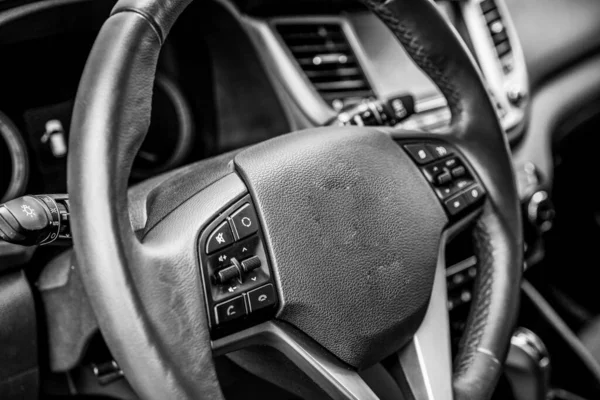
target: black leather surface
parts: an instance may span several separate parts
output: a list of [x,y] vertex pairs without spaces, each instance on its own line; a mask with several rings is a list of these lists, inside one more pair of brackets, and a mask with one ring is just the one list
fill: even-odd
[[[203,160],[147,180],[129,189],[128,193],[130,218],[134,231],[142,230],[148,231],[162,221],[172,210],[198,192],[200,188],[204,188],[233,171],[232,159],[239,150],[235,150],[210,159]],[[147,219],[149,213],[151,218]]]
[[506,343],[510,338],[515,325],[515,315],[518,311],[519,297],[519,278],[522,264],[516,264],[512,238],[506,238],[507,228],[495,212],[491,210],[489,203],[476,225],[473,233],[476,253],[478,260],[478,274],[474,287],[473,305],[468,318],[464,335],[459,346],[460,352],[455,360],[454,387],[457,398],[473,399],[488,398],[492,394],[500,375],[502,366],[506,356]]
[[[197,269],[193,262],[161,264],[156,258],[161,254],[154,254],[137,240],[130,226],[127,201],[127,183],[133,159],[147,131],[156,63],[162,39],[156,30],[156,26],[166,35],[176,13],[182,10],[186,2],[140,2],[123,3],[117,6],[117,12],[104,25],[93,48],[80,84],[72,122],[68,166],[68,183],[72,209],[74,244],[83,282],[104,337],[117,361],[140,396],[146,399],[199,398],[221,398],[221,393],[216,379],[206,324],[206,318]],[[141,14],[130,10],[133,6],[140,7]],[[149,23],[149,16],[150,12],[156,24]],[[151,4],[163,10],[157,14]]]
[[451,130],[459,146],[477,172],[488,193],[488,200],[475,231],[480,276],[475,285],[475,306],[471,313],[456,362],[453,386],[456,399],[483,399],[490,397],[499,373],[498,362],[504,360],[518,311],[519,287],[523,262],[522,245],[523,241],[520,210],[506,138],[501,128],[478,70],[470,54],[452,27],[443,21],[443,17],[431,1],[399,1],[361,0],[389,27],[418,66],[430,76],[447,99],[452,115]]
[[122,12],[136,13],[142,16],[147,20],[158,35],[161,46],[177,18],[190,3],[193,0],[162,0],[158,1],[154,0],[120,0],[115,6],[111,14],[112,16]]
[[257,206],[271,252],[273,266],[277,270],[283,302],[278,317],[302,330],[346,363],[358,368],[369,366],[396,351],[412,336],[422,319],[432,288],[441,233],[447,219],[439,202],[413,161],[385,134],[372,129],[348,128],[327,128],[288,134],[250,148],[235,156],[236,168],[245,180]]

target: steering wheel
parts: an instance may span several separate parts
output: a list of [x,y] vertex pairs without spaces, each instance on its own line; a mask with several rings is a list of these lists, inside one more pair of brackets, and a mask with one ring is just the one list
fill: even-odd
[[[361,1],[386,24],[419,67],[433,80],[446,98],[452,114],[451,127],[441,134],[363,127],[327,127],[291,133],[215,159],[188,166],[159,185],[147,202],[147,226],[135,232],[129,219],[128,180],[134,158],[148,128],[153,84],[159,51],[172,26],[190,0],[120,0],[101,29],[88,60],[77,95],[71,132],[68,177],[75,251],[84,284],[106,343],[141,399],[222,399],[213,357],[253,345],[271,345],[290,359],[335,399],[373,399],[378,398],[356,371],[393,356],[405,375],[405,389],[418,399],[489,399],[498,380],[516,319],[523,257],[521,216],[507,141],[478,70],[465,45],[430,0],[365,0]],[[206,238],[220,220],[230,225],[234,209],[245,202],[254,207],[263,264],[276,300],[274,305],[233,325],[217,321],[224,315],[215,310],[211,290],[220,290],[206,273]],[[448,239],[471,224],[478,262],[472,307],[455,361],[451,359],[446,292],[444,248]],[[438,156],[451,153],[473,179],[478,200],[462,211],[470,191],[448,201],[429,181],[431,151],[412,151],[423,143],[444,148]],[[236,298],[243,313],[255,310],[249,291]],[[242,238],[239,226],[218,242]]]

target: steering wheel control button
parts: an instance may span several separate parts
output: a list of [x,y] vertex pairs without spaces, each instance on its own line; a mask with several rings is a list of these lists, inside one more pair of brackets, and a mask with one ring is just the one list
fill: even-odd
[[235,230],[237,234],[237,239],[239,240],[249,236],[257,232],[258,230],[258,223],[255,211],[249,204],[245,204],[231,216],[231,220],[233,224]]
[[436,177],[445,171],[444,166],[442,162],[440,162],[424,167],[423,170],[431,183],[435,182],[435,177]]
[[462,190],[474,183],[475,182],[471,179],[468,179],[464,178],[466,179],[461,179],[454,181],[453,186],[458,190]]
[[472,187],[465,191],[464,196],[468,206],[476,203],[483,198],[483,192],[482,188],[478,185],[476,185]]
[[[444,143],[431,140],[423,144],[410,143],[403,146],[420,167],[421,171],[427,179],[449,215],[455,217],[478,203],[485,195],[485,191],[471,171],[468,164],[456,150]],[[428,150],[419,156],[418,152],[423,149]]]
[[254,290],[248,292],[248,300],[251,313],[261,309],[274,305],[276,302],[275,292],[272,284],[269,284]]
[[243,240],[236,242],[231,246],[206,257],[203,264],[206,269],[210,285],[206,288],[213,302],[220,302],[270,282],[270,272],[260,237],[255,234]]
[[444,200],[457,193],[459,191],[458,190],[455,185],[449,185],[444,187],[435,189],[437,196],[442,200]]
[[427,147],[431,155],[432,154],[435,158],[436,159],[440,159],[452,154],[451,150],[446,145],[440,144],[428,144]]
[[423,172],[430,182],[438,186],[443,186],[449,184],[456,179],[468,176],[468,171],[457,157],[452,157],[427,165],[423,167]]
[[451,174],[453,178],[458,178],[462,177],[466,174],[466,170],[464,166],[460,166],[456,167],[451,170]]
[[474,183],[474,181],[470,179],[461,179],[455,180],[452,184],[442,187],[436,188],[436,193],[441,200],[444,200],[456,194]]
[[429,152],[427,145],[423,144],[409,144],[404,146],[406,150],[417,163],[423,165],[435,160],[434,156]]
[[459,166],[460,166],[460,162],[457,157],[453,157],[444,161],[444,166],[447,168],[451,170]]
[[245,301],[243,296],[239,296],[218,305],[215,308],[216,323],[219,325],[223,323],[231,321],[247,315],[247,310]]
[[259,257],[255,256],[253,256],[241,262],[242,271],[245,273],[248,273],[253,271],[261,267],[261,262]]
[[231,246],[214,253],[208,257],[208,265],[214,270],[223,268],[232,264],[232,258],[236,258],[238,260],[244,260],[252,256],[257,255],[257,252],[260,252],[261,244],[258,236],[255,235],[241,241],[236,242]]
[[[276,309],[272,306],[278,302],[276,282],[274,281],[262,230],[258,222],[257,215],[250,196],[246,195],[228,208],[216,215],[213,221],[203,229],[198,242],[199,263],[210,326],[210,337],[214,340],[263,322],[274,316]],[[260,313],[249,312],[261,309]]]
[[445,171],[441,173],[435,178],[435,182],[437,186],[442,186],[451,182],[453,176],[449,171]]
[[234,241],[233,235],[228,223],[225,221],[218,226],[210,235],[207,241],[206,248],[206,253],[211,254],[223,248],[231,245]]
[[215,275],[215,283],[222,285],[234,279],[241,279],[241,275],[240,270],[237,265],[232,265],[219,271]]
[[462,211],[467,207],[467,202],[463,195],[458,195],[456,196],[451,198],[445,201],[444,204],[448,212],[453,216],[458,214]]

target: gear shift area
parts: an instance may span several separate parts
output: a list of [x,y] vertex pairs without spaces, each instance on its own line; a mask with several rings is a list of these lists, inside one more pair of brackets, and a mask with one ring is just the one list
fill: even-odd
[[521,327],[516,330],[511,339],[511,343],[505,366],[506,374],[514,390],[514,395],[517,400],[546,400],[550,390],[550,379],[551,363],[548,351],[540,338],[530,330]]

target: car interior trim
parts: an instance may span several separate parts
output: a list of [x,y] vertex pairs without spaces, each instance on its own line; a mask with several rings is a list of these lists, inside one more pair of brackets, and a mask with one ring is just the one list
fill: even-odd
[[267,66],[274,69],[274,75],[285,89],[294,102],[309,120],[313,124],[316,126],[324,125],[327,121],[331,120],[337,115],[328,106],[312,85],[308,84],[306,79],[299,71],[293,60],[289,56],[285,47],[277,38],[271,27],[268,23],[252,17],[246,16],[243,19],[256,45],[257,50]]
[[493,98],[507,114],[501,118],[503,127],[513,142],[524,131],[514,129],[521,124],[526,116],[525,103],[515,106],[508,101],[507,93],[511,88],[516,87],[523,91],[522,95],[526,98],[530,95],[525,92],[528,87],[528,80],[525,60],[522,49],[509,13],[503,0],[493,0],[501,13],[504,29],[510,41],[514,63],[512,69],[509,73],[504,73],[480,6],[481,0],[470,0],[459,3],[461,8],[473,47],[480,67],[493,94]]
[[513,151],[513,164],[518,165],[524,165],[528,163],[533,163],[539,172],[541,182],[545,185],[552,186],[553,178],[553,159],[552,148],[554,140],[555,127],[567,117],[567,113],[579,107],[583,107],[599,98],[600,88],[600,56],[595,56],[584,61],[563,72],[538,89],[537,93],[531,99],[531,112],[527,134]]
[[[268,19],[266,22],[279,45],[283,50],[294,65],[296,73],[301,77],[303,82],[314,92],[316,96],[321,97],[298,64],[288,46],[282,39],[281,35],[277,31],[276,27],[281,25],[294,24],[316,25],[321,24],[334,24],[339,25],[345,38],[350,46],[352,53],[356,56],[358,65],[359,65],[366,79],[369,86],[375,95],[379,95],[377,88],[373,83],[372,71],[367,67],[369,60],[357,36],[351,23],[347,17],[339,16],[295,16],[293,17],[279,17]],[[325,103],[325,107],[332,108]]]
[[470,221],[477,216],[472,214],[459,224],[444,233],[441,241],[432,294],[424,319],[411,342],[397,353],[398,360],[403,373],[413,394],[417,399],[438,400],[450,400],[454,399],[451,381],[452,361],[449,338],[449,318],[447,310],[446,268],[445,249],[447,242]]
[[477,264],[477,260],[475,256],[472,256],[468,258],[447,268],[446,273],[447,276],[451,276],[455,274],[463,271]]
[[1,399],[209,399],[470,400],[587,400],[600,398],[600,307],[595,303],[594,246],[600,239],[600,199],[594,190],[600,106],[600,2],[593,0],[238,0],[0,0],[0,44],[5,58],[0,67],[4,95],[0,107],[0,184],[0,337],[5,338],[0,354]]
[[600,383],[600,362],[596,360],[565,322],[556,312],[552,306],[547,301],[529,281],[522,281],[522,289],[523,293],[532,303],[539,310],[541,314],[564,340],[578,356],[588,369],[596,378]]
[[[377,88],[387,78],[378,77],[383,81],[376,85],[371,76],[373,69],[363,47],[358,38],[350,19],[343,16],[315,16],[281,17],[266,19],[244,16],[245,20],[255,33],[254,37],[258,40],[257,49],[266,60],[274,60],[268,64],[274,66],[275,74],[280,80],[289,95],[316,127],[332,119],[333,110],[324,101],[297,64],[274,28],[279,23],[300,23],[313,24],[330,22],[340,24],[352,49],[356,56],[373,91],[377,94]],[[511,141],[516,141],[523,132],[526,106],[527,100],[517,106],[512,105],[507,99],[507,91],[514,87],[527,88],[528,83],[524,57],[510,17],[502,0],[497,0],[498,7],[502,9],[504,22],[513,48],[514,68],[508,75],[504,75],[487,30],[479,5],[479,0],[472,0],[461,4],[469,31],[472,37],[481,67],[494,94],[495,100],[506,113],[500,120]],[[417,95],[415,108],[417,113],[443,107],[444,98],[439,96],[424,99]],[[527,92],[523,96],[527,98]]]

